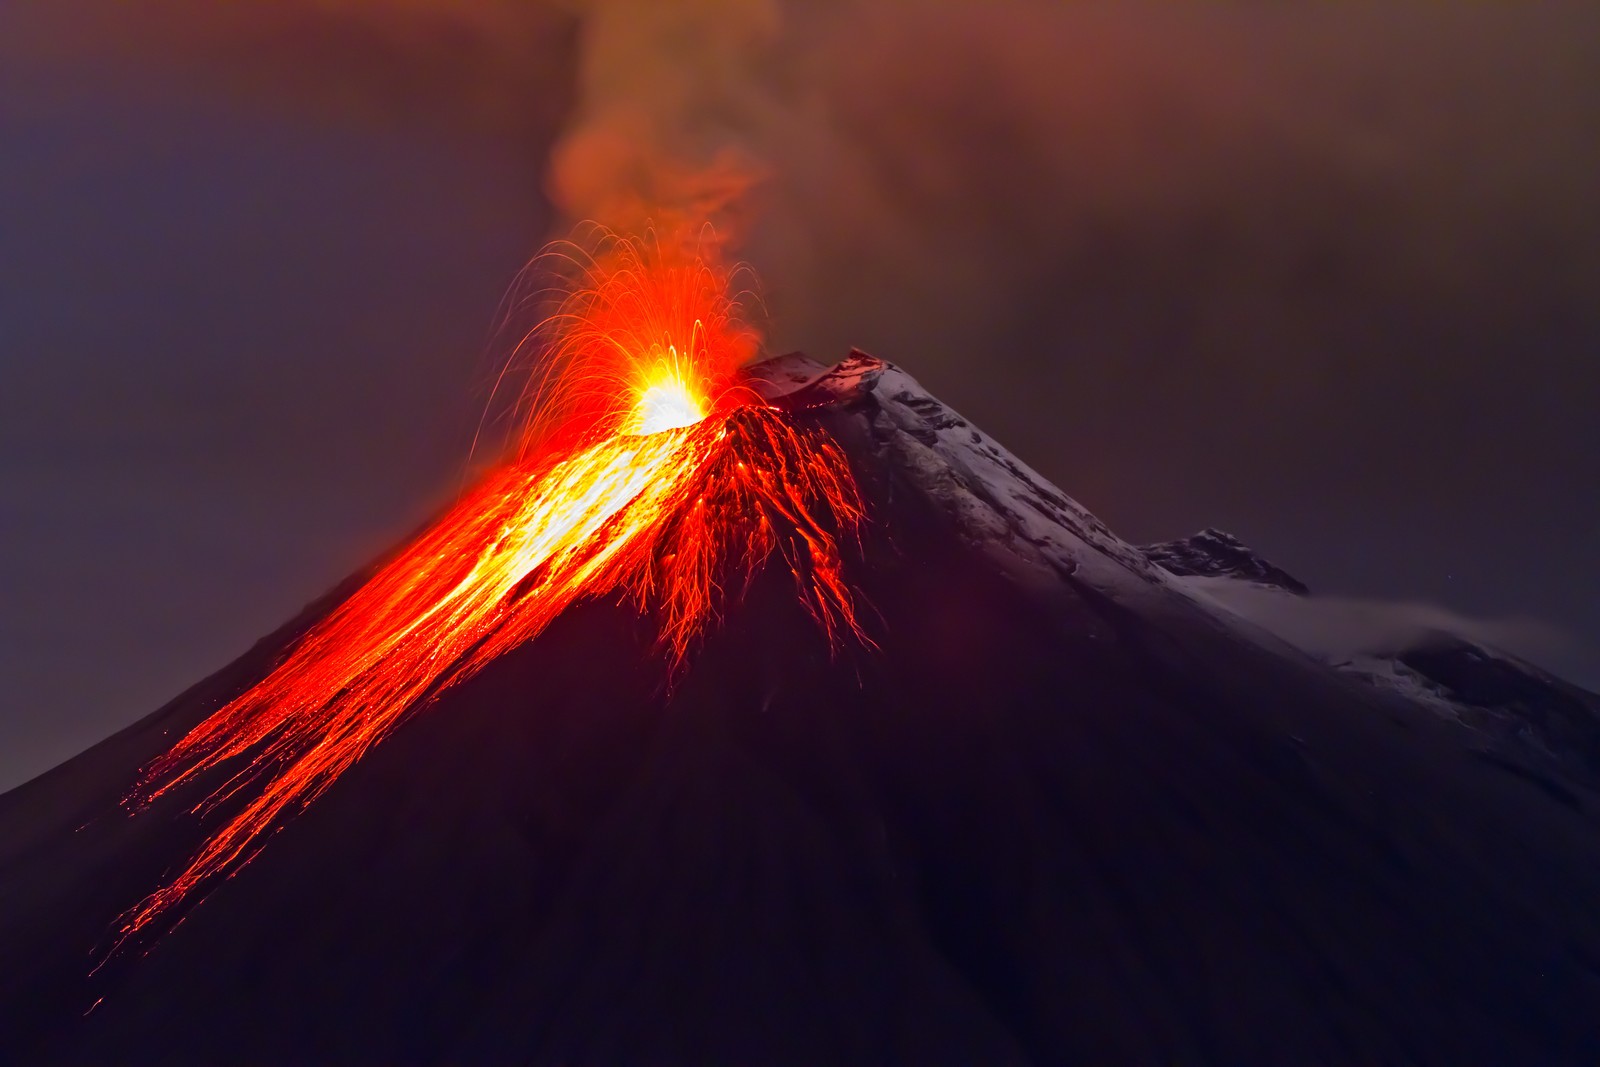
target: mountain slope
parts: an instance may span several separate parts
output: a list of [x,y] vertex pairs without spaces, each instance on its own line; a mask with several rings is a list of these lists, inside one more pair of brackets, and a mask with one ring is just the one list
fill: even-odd
[[1481,755],[1540,784],[1558,798],[1570,798],[1573,790],[1600,791],[1600,695],[1584,690],[1515,655],[1437,625],[1423,626],[1414,616],[1443,615],[1406,607],[1354,603],[1357,612],[1368,617],[1363,628],[1348,619],[1352,602],[1311,598],[1305,585],[1224,532],[1210,529],[1182,540],[1142,547],[1146,557],[1176,578],[1176,584],[1207,603],[1298,643],[1303,649],[1366,684],[1394,691],[1432,710],[1464,732],[1467,743]]
[[857,354],[829,374],[794,358],[765,369],[773,401],[826,428],[848,453],[873,515],[852,567],[876,645],[829,653],[778,566],[762,572],[668,691],[645,618],[616,603],[585,603],[405,724],[143,957],[122,958],[84,978],[111,920],[192,849],[205,826],[182,814],[197,795],[172,797],[132,820],[110,810],[140,763],[263,671],[326,602],[155,716],[0,800],[1,1028],[20,1057],[35,1062],[553,1063],[1586,1062],[1600,1055],[1600,839],[1591,795],[1564,798],[1473,753],[1456,730],[1422,705],[1341,674],[1189,596],[1161,569],[895,368]]

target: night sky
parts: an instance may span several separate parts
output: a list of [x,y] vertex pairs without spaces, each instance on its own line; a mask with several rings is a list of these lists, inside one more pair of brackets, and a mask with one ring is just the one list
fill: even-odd
[[[1312,15],[1272,7],[1015,3],[829,3],[784,25],[757,101],[711,121],[765,170],[744,249],[765,280],[773,344],[834,360],[852,344],[899,363],[1134,542],[1222,526],[1324,594],[1443,607],[1473,618],[1529,620],[1524,650],[1592,687],[1600,678],[1600,73],[1600,18],[1579,5],[1461,11],[1419,2]],[[518,268],[561,223],[543,193],[550,145],[579,112],[584,25],[530,4],[243,4],[224,17],[171,0],[137,23],[115,21],[106,2],[64,6],[28,0],[0,11],[0,789],[29,778],[152,709],[227,661],[424,518],[458,487],[499,357],[491,326]]]

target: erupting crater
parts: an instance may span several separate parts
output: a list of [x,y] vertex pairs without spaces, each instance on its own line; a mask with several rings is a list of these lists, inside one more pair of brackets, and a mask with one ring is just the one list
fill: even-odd
[[669,670],[680,670],[697,634],[713,620],[729,588],[777,552],[794,576],[800,598],[833,644],[861,635],[838,544],[863,521],[864,509],[843,452],[817,429],[798,426],[740,379],[740,368],[755,351],[755,339],[730,291],[731,273],[706,257],[656,243],[610,237],[586,263],[586,280],[529,339],[550,369],[529,393],[520,447],[327,617],[312,627],[269,674],[192,729],[146,769],[124,804],[136,810],[220,767],[230,772],[194,806],[201,813],[238,798],[243,805],[213,832],[183,869],[122,918],[116,945],[124,945],[215,880],[238,872],[284,821],[309,805],[411,713],[506,652],[532,639],[576,599],[621,594],[655,618]]

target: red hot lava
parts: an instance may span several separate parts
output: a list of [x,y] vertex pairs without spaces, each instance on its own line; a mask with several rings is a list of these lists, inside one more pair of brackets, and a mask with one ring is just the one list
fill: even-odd
[[843,451],[817,430],[800,427],[737,383],[738,368],[756,349],[729,289],[730,273],[712,260],[657,244],[610,238],[590,260],[586,282],[551,320],[555,372],[546,380],[520,448],[340,606],[310,629],[270,674],[203,721],[148,767],[125,803],[136,809],[218,767],[234,772],[192,810],[202,813],[243,792],[250,799],[208,837],[183,869],[122,918],[118,947],[175,909],[188,895],[250,862],[273,829],[314,801],[413,710],[540,632],[577,598],[621,594],[656,614],[664,656],[679,667],[697,635],[716,616],[724,583],[779,553],[794,575],[800,598],[832,642],[861,637],[836,538],[855,532],[864,515]]

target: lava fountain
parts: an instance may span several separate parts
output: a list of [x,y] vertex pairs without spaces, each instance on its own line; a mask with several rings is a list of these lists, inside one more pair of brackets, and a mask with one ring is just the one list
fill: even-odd
[[121,918],[116,943],[119,948],[195,894],[234,874],[259,852],[272,831],[316,799],[407,716],[502,654],[535,637],[568,606],[582,597],[624,596],[655,617],[668,670],[681,669],[696,637],[717,615],[724,588],[777,553],[794,575],[799,597],[833,645],[861,635],[838,544],[859,528],[864,510],[843,452],[819,430],[798,425],[738,383],[738,370],[757,347],[730,286],[734,275],[702,251],[609,236],[585,262],[585,280],[527,341],[541,352],[548,371],[526,395],[524,432],[510,456],[297,642],[271,673],[204,720],[146,768],[124,804],[136,810],[220,767],[233,770],[190,811],[202,815],[237,797],[236,810],[206,838],[185,867]]

